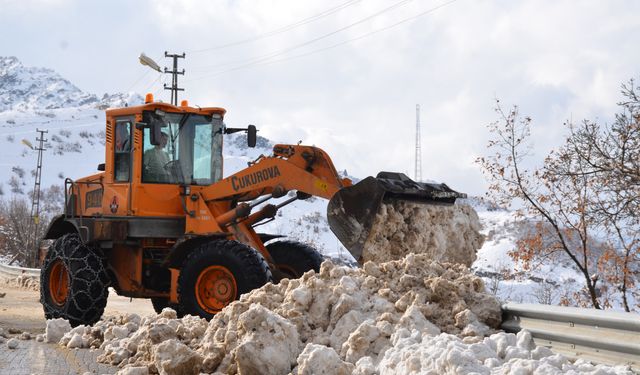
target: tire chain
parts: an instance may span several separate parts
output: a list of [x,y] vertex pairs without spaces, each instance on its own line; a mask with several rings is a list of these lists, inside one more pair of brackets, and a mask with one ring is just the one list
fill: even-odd
[[71,325],[75,326],[80,324],[91,325],[99,320],[103,313],[107,301],[110,279],[105,266],[105,260],[101,250],[96,248],[91,248],[85,245],[77,234],[73,233],[65,235],[57,240],[50,249],[51,256],[48,255],[41,270],[41,279],[48,287],[47,272],[53,262],[59,259],[63,262],[69,274],[69,292],[64,306],[59,307],[47,301],[46,294],[50,289],[41,287],[41,302],[44,307],[46,319],[59,318],[64,318],[70,321]]

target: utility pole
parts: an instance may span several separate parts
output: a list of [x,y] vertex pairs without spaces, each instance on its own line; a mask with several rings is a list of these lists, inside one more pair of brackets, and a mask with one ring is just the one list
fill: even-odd
[[416,103],[416,135],[415,158],[415,165],[414,178],[416,182],[420,182],[422,180],[421,151],[421,142],[420,119],[420,105]]
[[36,129],[40,134],[36,141],[38,141],[38,148],[35,148],[38,152],[37,166],[35,176],[35,181],[32,199],[31,215],[34,227],[33,238],[33,244],[34,248],[33,255],[33,259],[31,259],[31,266],[37,266],[38,250],[39,249],[38,242],[39,215],[40,203],[41,178],[43,154],[43,150],[45,152],[44,143],[48,140],[44,138],[44,134],[49,132],[45,130]]
[[178,106],[178,91],[184,91],[184,88],[178,88],[178,75],[184,75],[185,71],[183,68],[182,71],[178,71],[178,58],[185,58],[185,52],[180,55],[176,54],[170,54],[165,51],[165,57],[172,58],[173,60],[173,70],[168,70],[165,66],[164,73],[172,73],[172,83],[171,88],[164,83],[164,90],[171,90],[171,104]]

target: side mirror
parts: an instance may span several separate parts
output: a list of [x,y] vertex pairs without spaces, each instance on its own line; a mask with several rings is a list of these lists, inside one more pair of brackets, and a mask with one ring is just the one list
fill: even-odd
[[160,145],[161,143],[162,130],[161,129],[162,124],[161,122],[156,120],[157,121],[153,121],[150,125],[150,141],[151,145]]
[[254,148],[256,146],[257,136],[257,130],[255,125],[249,125],[247,131],[247,141],[248,147]]
[[100,171],[105,171],[105,163],[102,163],[98,164],[97,170]]
[[152,120],[151,124],[150,124],[144,122],[140,122],[136,123],[136,128],[140,130],[147,128],[151,129],[150,130],[150,143],[155,146],[160,144],[161,132],[161,123],[156,120]]

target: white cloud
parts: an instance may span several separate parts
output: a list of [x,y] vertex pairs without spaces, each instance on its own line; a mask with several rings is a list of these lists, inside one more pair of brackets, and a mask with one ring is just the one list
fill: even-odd
[[[228,123],[237,126],[255,123],[263,134],[277,141],[313,143],[330,153],[337,168],[362,176],[388,169],[413,174],[415,103],[422,105],[423,123],[423,177],[447,181],[453,188],[479,194],[486,185],[472,160],[485,150],[487,124],[494,120],[493,99],[521,105],[521,112],[534,117],[533,134],[539,156],[562,140],[564,119],[591,117],[610,119],[616,108],[620,83],[638,74],[640,27],[640,3],[633,1],[475,1],[460,0],[416,20],[357,41],[306,57],[214,75],[222,68],[202,68],[233,62],[227,67],[308,41],[357,21],[394,3],[381,0],[361,1],[320,20],[256,42],[200,53],[192,51],[240,40],[271,31],[344,3],[345,0],[319,1],[214,1],[208,0],[127,2],[122,0],[98,7],[60,0],[59,10],[50,10],[49,16],[9,18],[24,2],[5,2],[0,20],[3,34],[21,35],[19,40],[3,42],[3,53],[15,54],[29,64],[54,68],[84,89],[98,93],[125,90],[146,71],[135,60],[142,50],[154,58],[166,51],[187,53],[187,59],[180,64],[188,71],[182,81],[191,104],[226,106]],[[438,1],[414,0],[371,20],[278,57],[286,57],[312,51],[382,28],[442,3]],[[150,73],[133,88],[143,92],[157,77]],[[149,89],[166,98],[159,82]],[[69,45],[64,51],[59,47],[62,40]],[[65,16],[72,21],[60,23]],[[160,65],[169,63],[160,57]]]

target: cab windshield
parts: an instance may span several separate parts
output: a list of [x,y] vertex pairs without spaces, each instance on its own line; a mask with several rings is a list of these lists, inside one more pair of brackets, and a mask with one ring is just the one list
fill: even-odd
[[222,119],[218,117],[190,114],[165,113],[161,115],[146,110],[143,115],[143,122],[150,124],[157,121],[161,122],[162,133],[159,145],[152,145],[150,141],[150,127],[143,128],[142,182],[149,183],[200,185],[209,185],[221,179],[222,175]]

